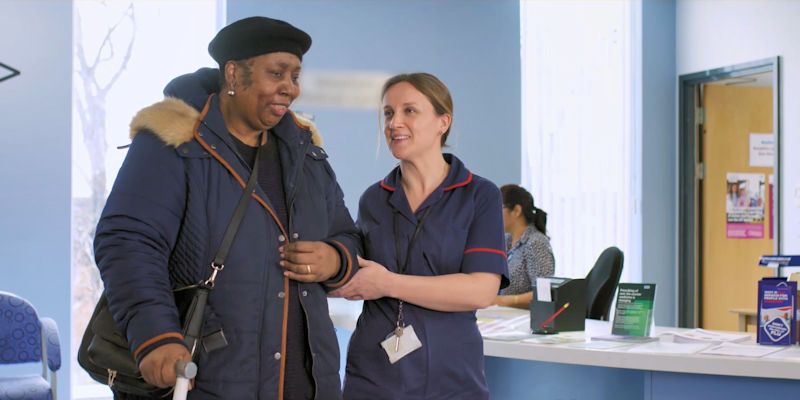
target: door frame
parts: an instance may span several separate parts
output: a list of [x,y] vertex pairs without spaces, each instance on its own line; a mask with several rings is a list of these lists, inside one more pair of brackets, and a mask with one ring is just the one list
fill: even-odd
[[700,208],[701,192],[700,180],[704,171],[699,159],[702,152],[699,134],[704,116],[700,107],[702,103],[702,86],[706,83],[725,79],[741,77],[768,72],[772,74],[773,100],[773,131],[776,147],[774,171],[774,189],[773,193],[774,211],[773,221],[777,224],[777,229],[770,227],[775,233],[774,239],[775,253],[779,255],[781,248],[781,225],[782,205],[780,199],[781,187],[782,132],[780,121],[780,55],[755,61],[688,74],[679,76],[679,113],[678,186],[678,326],[692,328],[698,326],[700,319],[700,306],[702,298],[701,261],[702,238],[700,234],[702,217]]

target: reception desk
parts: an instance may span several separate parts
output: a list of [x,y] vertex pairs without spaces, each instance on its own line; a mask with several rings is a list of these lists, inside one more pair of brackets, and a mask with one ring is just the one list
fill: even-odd
[[[708,355],[695,353],[679,354],[664,352],[634,352],[633,348],[643,344],[632,344],[604,350],[571,347],[573,344],[534,344],[517,341],[484,340],[484,350],[486,357],[486,374],[494,399],[731,399],[796,398],[800,393],[800,347],[793,346],[760,358]],[[525,310],[493,309],[478,311],[479,320],[504,314],[517,319],[516,327],[521,330],[528,328]],[[590,337],[611,333],[610,322],[586,320],[586,332],[569,334],[582,337],[584,342],[591,342]],[[687,329],[656,327],[653,336],[661,335],[663,341],[669,341],[671,337],[664,332],[679,332]],[[746,344],[756,345],[752,337]]]
[[[800,393],[800,347],[796,346],[759,358],[710,355],[631,352],[635,344],[603,350],[574,347],[574,343],[556,344],[536,344],[484,339],[484,349],[487,380],[494,400],[517,399],[637,399],[655,400],[678,399],[727,399],[796,398]],[[331,316],[339,333],[340,343],[346,355],[347,338],[354,328],[360,305],[356,303],[340,303],[336,300],[331,302]],[[529,324],[526,311],[493,307],[478,312],[479,321],[484,322],[491,319],[508,318],[518,330],[525,330]],[[591,342],[590,337],[610,333],[609,322],[587,320],[586,332],[569,334],[585,342]],[[656,327],[654,335],[682,329]]]

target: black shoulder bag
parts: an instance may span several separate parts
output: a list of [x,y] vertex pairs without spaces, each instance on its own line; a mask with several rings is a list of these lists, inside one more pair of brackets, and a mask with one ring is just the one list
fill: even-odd
[[[81,366],[95,380],[106,385],[118,392],[153,398],[164,398],[170,395],[172,388],[160,388],[146,382],[143,378],[132,354],[125,334],[120,332],[108,308],[107,298],[103,292],[98,302],[85,331],[78,352],[78,361]],[[211,265],[212,271],[209,278],[196,284],[173,290],[175,301],[181,320],[184,341],[194,357],[196,347],[201,338],[201,333],[208,296],[213,287],[218,274],[224,267],[224,262],[245,213],[257,181],[258,162],[261,147],[256,155],[251,175],[228,226],[216,255]]]

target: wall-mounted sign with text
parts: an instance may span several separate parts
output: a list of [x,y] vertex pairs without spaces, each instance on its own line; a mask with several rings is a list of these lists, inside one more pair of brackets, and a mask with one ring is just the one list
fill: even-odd
[[749,140],[750,147],[749,156],[749,165],[752,167],[774,167],[775,143],[773,133],[751,133]]

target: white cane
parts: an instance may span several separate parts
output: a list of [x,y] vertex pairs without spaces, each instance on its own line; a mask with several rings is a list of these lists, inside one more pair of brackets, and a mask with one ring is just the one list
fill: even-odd
[[190,361],[189,362],[183,361],[176,361],[175,370],[177,378],[176,383],[174,387],[172,400],[186,400],[189,387],[190,380],[196,376],[197,370],[196,364]]

